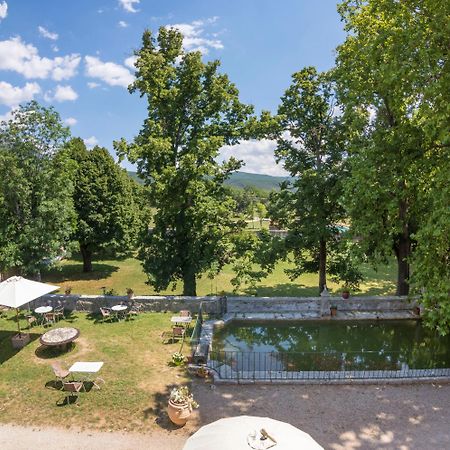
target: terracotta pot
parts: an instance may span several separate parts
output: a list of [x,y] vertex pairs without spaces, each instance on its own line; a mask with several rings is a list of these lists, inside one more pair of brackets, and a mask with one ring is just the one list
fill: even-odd
[[350,292],[348,291],[343,291],[342,294],[342,298],[344,299],[348,299],[350,295]]
[[188,419],[192,412],[190,405],[188,403],[180,404],[175,403],[169,400],[168,405],[168,414],[171,421],[175,424],[181,426],[185,425]]
[[335,307],[330,307],[330,312],[331,316],[336,316],[337,312],[337,308]]

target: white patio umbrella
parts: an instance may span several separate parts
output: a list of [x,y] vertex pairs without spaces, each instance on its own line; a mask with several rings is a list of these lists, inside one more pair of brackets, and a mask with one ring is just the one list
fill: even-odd
[[[202,427],[186,441],[183,450],[251,450],[252,448],[261,450],[270,448],[274,450],[324,450],[310,435],[287,423],[265,417],[245,416],[236,416],[238,417],[224,418]],[[263,440],[259,438],[266,433],[271,437]]]
[[0,283],[0,305],[7,306],[7,307],[16,308],[17,323],[19,335],[21,333],[18,315],[18,308],[23,305],[41,296],[49,293],[60,288],[57,286],[47,284],[26,279],[18,276],[14,276]]

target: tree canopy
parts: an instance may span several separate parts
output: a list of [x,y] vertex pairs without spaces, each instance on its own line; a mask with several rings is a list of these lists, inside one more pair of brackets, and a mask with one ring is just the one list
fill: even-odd
[[0,126],[0,270],[17,272],[25,275],[38,276],[43,265],[60,255],[63,249],[67,244],[74,225],[74,213],[72,197],[73,187],[71,180],[71,163],[61,150],[69,135],[68,129],[63,126],[59,116],[53,108],[45,108],[32,102],[17,108],[8,122],[2,122]]
[[241,162],[233,158],[222,163],[216,161],[221,146],[236,143],[246,135],[246,123],[252,112],[252,107],[242,104],[239,100],[237,88],[231,83],[226,75],[219,72],[219,61],[202,62],[201,52],[183,52],[182,47],[182,36],[177,30],[161,27],[156,40],[150,31],[144,31],[141,49],[136,52],[136,81],[128,87],[131,93],[136,91],[148,101],[148,115],[139,133],[129,145],[124,140],[114,143],[119,155],[124,156],[137,163],[137,171],[149,188],[152,205],[156,210],[153,228],[141,242],[140,257],[150,282],[159,291],[179,280],[183,281],[185,295],[196,295],[196,277],[207,271],[217,271],[229,260],[231,249],[231,236],[243,226],[233,219],[234,202],[226,193],[223,183],[231,173],[241,168]]
[[343,241],[339,233],[338,223],[345,218],[345,212],[340,202],[346,171],[344,163],[345,147],[345,137],[340,119],[336,113],[337,108],[333,86],[327,73],[318,73],[314,67],[308,67],[292,75],[292,83],[281,99],[277,117],[270,121],[267,116],[263,120],[269,124],[270,134],[277,142],[275,155],[295,180],[281,184],[281,192],[273,194],[270,210],[271,216],[279,225],[288,230],[286,241],[286,251],[292,252],[296,268],[289,272],[294,279],[304,272],[319,272],[319,293],[326,284],[326,276],[327,272],[339,279],[344,278],[348,284],[357,284],[360,276],[352,266],[348,254],[342,255]]
[[75,163],[76,168],[73,175],[74,191],[74,204],[76,212],[76,228],[71,238],[78,242],[83,261],[83,268],[84,272],[92,271],[92,259],[95,254],[106,254],[113,256],[125,254],[135,247],[140,213],[135,201],[133,187],[134,182],[128,175],[114,160],[107,149],[96,146],[91,151],[87,149],[82,139],[74,138],[68,144],[66,150],[67,154]]

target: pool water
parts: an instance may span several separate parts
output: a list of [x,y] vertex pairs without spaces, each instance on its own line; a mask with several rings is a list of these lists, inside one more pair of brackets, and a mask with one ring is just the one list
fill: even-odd
[[271,369],[301,370],[398,370],[405,367],[413,369],[450,368],[450,336],[442,337],[422,325],[421,321],[411,320],[381,320],[377,321],[309,321],[287,322],[243,322],[234,321],[215,331],[213,342],[213,353],[222,355],[221,359],[230,355],[230,359],[237,361],[238,369],[247,369],[267,370],[267,364],[276,366]]

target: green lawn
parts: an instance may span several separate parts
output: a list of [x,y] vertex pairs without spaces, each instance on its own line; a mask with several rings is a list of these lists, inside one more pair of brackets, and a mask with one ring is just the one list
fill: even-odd
[[[82,272],[82,264],[80,259],[72,259],[63,261],[59,269],[53,269],[48,273],[43,275],[43,281],[57,284],[62,287],[62,292],[66,286],[72,286],[72,293],[89,294],[101,294],[104,287],[108,292],[112,289],[119,295],[125,295],[127,288],[132,288],[136,295],[152,295],[156,293],[146,282],[147,278],[143,272],[139,260],[132,258],[121,260],[106,260],[98,261],[93,264],[94,271],[86,274]],[[257,296],[312,296],[317,295],[318,274],[304,274],[292,283],[284,272],[286,268],[293,267],[288,262],[279,262],[273,273],[257,284]],[[363,266],[362,270],[365,276],[365,281],[361,284],[359,293],[366,295],[395,294],[395,282],[396,278],[395,265],[381,266],[376,271],[368,266]],[[233,277],[232,268],[228,266],[213,280],[204,277],[198,280],[198,295],[232,294],[233,288],[230,281]],[[175,291],[169,290],[160,294],[181,294],[181,283],[177,284]],[[339,290],[339,285],[328,280],[328,288],[334,291]],[[239,293],[247,296],[249,292],[244,286]]]
[[[57,326],[72,326],[80,329],[80,335],[73,350],[57,357],[42,350],[38,338],[45,330],[42,326],[31,328],[32,341],[18,353],[11,348],[10,338],[17,327],[12,313],[6,318],[0,318],[0,421],[21,424],[46,424],[103,429],[125,429],[139,431],[150,430],[155,424],[155,420],[166,405],[171,386],[189,381],[183,368],[168,366],[172,353],[179,350],[180,343],[162,345],[160,338],[161,331],[170,329],[170,314],[156,313],[141,314],[135,320],[101,324],[84,313],[76,313],[67,320],[59,322]],[[52,360],[58,360],[68,367],[75,361],[103,361],[104,365],[99,374],[106,382],[101,390],[93,389],[82,395],[78,406],[72,405],[57,406],[57,402],[63,399],[63,393],[54,388],[54,377],[50,364]]]

